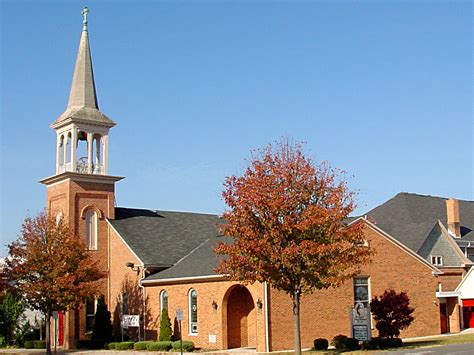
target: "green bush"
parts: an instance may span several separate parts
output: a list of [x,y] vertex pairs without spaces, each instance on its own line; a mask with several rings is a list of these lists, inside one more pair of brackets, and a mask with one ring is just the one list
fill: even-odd
[[148,344],[147,345],[147,350],[150,351],[167,351],[171,349],[172,347],[172,342],[170,341],[159,341],[157,342],[151,342]]
[[133,347],[135,351],[136,350],[147,350],[147,345],[150,343],[154,343],[151,341],[138,341],[140,342],[136,342]]
[[332,339],[331,344],[332,345],[338,350],[342,350],[347,348],[346,347],[348,337],[340,334],[336,336]]
[[321,338],[319,338],[314,340],[314,349],[317,350],[327,350],[329,345],[329,343],[327,339]]
[[[183,347],[183,351],[188,352],[192,352],[195,348],[194,343],[191,341],[184,341],[183,339],[182,343]],[[178,341],[174,341],[172,344],[172,349],[175,350],[180,350],[181,348],[181,344],[179,340]]]
[[403,344],[402,339],[398,338],[382,338],[378,337],[376,338],[372,338],[370,341],[363,344],[363,348],[369,350],[373,350],[384,349],[401,347]]
[[346,349],[351,350],[358,350],[360,349],[359,340],[352,338],[347,338],[346,343]]
[[171,320],[170,320],[167,308],[163,308],[160,318],[160,325],[158,341],[171,341],[172,335]]
[[107,344],[107,349],[112,350],[114,350],[116,346],[116,344],[120,343],[118,342],[112,342]]
[[46,349],[46,341],[42,340],[37,340],[35,341],[34,342],[34,348],[37,349]]
[[128,350],[133,349],[134,344],[135,343],[130,341],[128,342],[124,342],[116,343],[115,348],[115,350]]
[[27,349],[33,349],[34,347],[34,342],[33,340],[29,340],[24,342],[24,347]]

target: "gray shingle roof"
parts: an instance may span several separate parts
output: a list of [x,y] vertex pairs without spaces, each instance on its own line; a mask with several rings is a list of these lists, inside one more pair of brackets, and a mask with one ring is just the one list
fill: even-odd
[[168,267],[173,265],[204,242],[219,236],[218,227],[220,220],[217,215],[182,212],[159,211],[140,209],[123,208],[117,207],[115,211],[115,219],[109,221],[129,246],[145,265]]
[[216,275],[214,269],[216,268],[221,257],[217,256],[213,251],[219,242],[224,242],[228,244],[232,243],[232,238],[226,237],[215,237],[207,240],[189,254],[180,260],[177,264],[170,268],[146,278],[146,280],[157,280],[178,278],[185,277]]
[[[431,231],[437,220],[441,221],[447,227],[446,198],[408,193],[399,193],[391,199],[368,212],[367,215],[372,222],[417,253],[423,243]],[[474,201],[467,201],[459,200],[461,228],[461,240],[474,240]]]

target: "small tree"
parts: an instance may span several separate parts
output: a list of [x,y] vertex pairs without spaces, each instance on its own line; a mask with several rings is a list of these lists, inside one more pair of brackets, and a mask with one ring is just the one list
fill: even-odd
[[300,300],[302,295],[311,293],[315,290],[338,286],[346,279],[356,274],[360,263],[369,261],[370,249],[356,246],[362,240],[363,226],[357,223],[348,225],[343,222],[355,208],[353,193],[349,191],[342,174],[325,164],[315,165],[311,159],[302,152],[302,144],[295,145],[285,142],[257,151],[242,177],[231,176],[226,179],[223,197],[230,209],[223,214],[225,222],[221,229],[223,234],[233,238],[233,244],[220,244],[215,250],[217,254],[225,255],[217,271],[241,282],[267,282],[276,289],[286,292],[292,300],[295,348],[297,354],[301,354],[300,319]]
[[45,313],[47,354],[51,354],[50,333],[50,320],[53,311],[64,311],[79,306],[87,297],[93,297],[96,293],[96,281],[104,276],[98,269],[98,263],[92,259],[81,239],[73,235],[62,218],[57,220],[44,211],[34,218],[27,217],[22,226],[21,234],[18,240],[9,245],[9,256],[7,260],[7,269],[10,274],[17,291],[31,307]]
[[159,341],[171,341],[172,339],[172,335],[171,322],[169,317],[168,310],[167,308],[163,308],[160,318],[160,324]]
[[105,302],[104,296],[101,296],[97,302],[97,309],[95,315],[92,336],[92,340],[99,342],[104,342],[102,343],[109,342],[112,338],[112,331],[111,314],[108,310],[107,306]]
[[414,319],[412,315],[414,309],[409,306],[409,297],[405,292],[397,293],[393,290],[387,290],[378,298],[377,296],[373,298],[370,304],[371,311],[376,322],[376,326],[380,337],[387,337],[391,338],[400,336],[400,330],[407,329]]
[[15,338],[16,332],[19,328],[20,324],[19,324],[21,316],[25,310],[24,304],[19,297],[14,294],[10,292],[5,292],[0,298],[0,336],[4,337],[7,344],[12,344]]

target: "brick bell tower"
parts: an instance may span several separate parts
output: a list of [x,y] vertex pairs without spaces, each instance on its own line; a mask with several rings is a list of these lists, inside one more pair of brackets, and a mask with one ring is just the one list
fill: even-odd
[[[122,177],[108,175],[108,153],[109,131],[116,123],[99,110],[92,66],[88,34],[87,8],[83,8],[83,25],[67,108],[50,126],[57,134],[56,155],[56,174],[40,181],[47,186],[47,209],[56,216],[60,215],[68,221],[71,231],[79,238],[83,239],[87,248],[95,259],[99,260],[101,269],[108,274],[109,268],[109,227],[106,219],[113,219],[115,208],[114,203],[115,185]],[[95,302],[90,300],[80,309],[68,312],[59,327],[63,327],[63,338],[59,329],[58,343],[66,348],[72,348],[76,339],[90,339],[92,315],[95,311]],[[109,281],[107,277],[102,281],[98,291],[105,296],[108,303],[109,289]]]

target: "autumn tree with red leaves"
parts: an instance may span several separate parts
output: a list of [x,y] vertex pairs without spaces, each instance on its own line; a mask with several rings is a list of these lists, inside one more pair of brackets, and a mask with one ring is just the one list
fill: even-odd
[[230,279],[243,282],[265,282],[277,289],[286,292],[292,300],[295,353],[301,354],[300,319],[300,301],[302,295],[311,293],[315,290],[338,286],[358,272],[358,266],[369,260],[371,253],[369,248],[359,246],[363,233],[361,224],[348,224],[343,222],[355,208],[354,195],[348,188],[343,173],[324,164],[317,165],[303,151],[303,145],[281,142],[274,146],[270,145],[262,150],[256,151],[242,177],[231,176],[226,179],[223,197],[229,208],[223,215],[225,221],[221,228],[222,234],[233,238],[233,244],[219,244],[214,252],[224,256],[217,270],[221,274],[229,275]]
[[51,354],[50,333],[50,320],[53,311],[65,311],[78,306],[89,297],[93,297],[96,293],[97,281],[104,276],[100,271],[96,262],[92,260],[81,239],[73,235],[62,218],[56,220],[45,212],[41,212],[36,218],[27,217],[23,223],[20,238],[9,245],[9,255],[6,260],[7,270],[10,274],[16,290],[26,301],[30,307],[43,312],[46,319],[46,333],[47,353]]
[[407,329],[414,319],[412,315],[414,309],[409,306],[409,296],[404,292],[397,293],[395,290],[387,290],[378,298],[377,296],[373,298],[370,304],[371,311],[376,322],[376,326],[380,337],[387,337],[391,338],[400,336],[400,330]]

